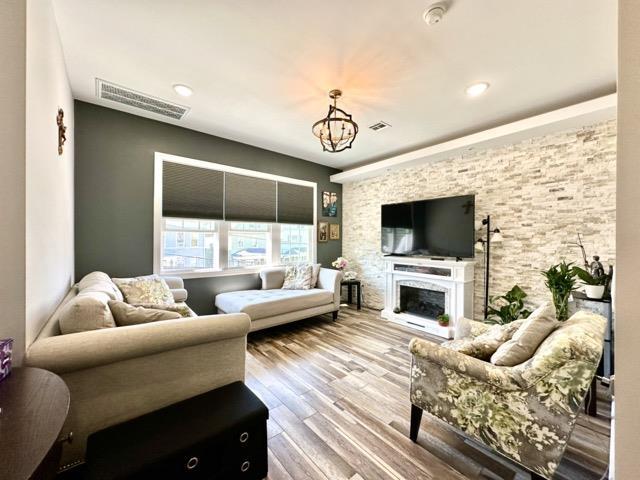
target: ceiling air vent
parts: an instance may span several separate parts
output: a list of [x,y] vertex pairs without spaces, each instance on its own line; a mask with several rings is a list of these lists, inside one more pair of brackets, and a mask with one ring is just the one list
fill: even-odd
[[188,113],[189,108],[150,96],[97,78],[96,81],[96,93],[98,98],[113,101],[128,106],[137,108],[160,115],[174,119],[180,120]]
[[370,129],[377,132],[378,131],[391,127],[391,125],[383,121],[379,121],[379,122],[369,126]]

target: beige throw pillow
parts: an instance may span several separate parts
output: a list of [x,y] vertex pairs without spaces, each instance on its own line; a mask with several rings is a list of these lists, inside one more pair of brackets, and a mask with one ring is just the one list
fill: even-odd
[[316,288],[317,283],[318,281],[319,273],[321,266],[320,262],[316,264],[312,264],[312,272],[311,287],[309,288]]
[[442,345],[447,348],[482,360],[489,360],[492,354],[505,342],[509,340],[525,321],[522,319],[504,325],[495,325],[490,328],[486,332],[475,337],[460,338]]
[[165,310],[137,307],[124,302],[116,301],[109,301],[108,305],[118,326],[127,326],[165,320],[178,319],[183,317],[177,312],[173,312]]
[[165,280],[156,275],[143,276],[132,278],[114,278],[113,281],[123,293],[124,299],[128,304],[141,306],[156,305],[173,305],[175,302],[172,293]]
[[491,357],[491,363],[500,366],[514,366],[522,363],[531,358],[539,346],[550,333],[558,327],[559,323],[556,319],[555,307],[550,303],[545,303],[534,311],[514,334],[512,339],[501,345]]
[[59,327],[62,334],[68,334],[106,328],[112,328],[116,326],[115,322],[107,303],[110,299],[107,294],[98,292],[88,292],[76,296],[69,301],[61,310],[58,319]]
[[286,267],[285,277],[282,289],[299,290],[306,290],[311,288],[313,270],[313,266],[310,264],[303,264],[299,265],[295,265]]

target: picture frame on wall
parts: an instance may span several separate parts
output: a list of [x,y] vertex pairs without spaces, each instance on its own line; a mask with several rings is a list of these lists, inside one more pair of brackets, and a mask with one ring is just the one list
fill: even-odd
[[325,243],[323,242],[328,242],[329,236],[329,223],[327,222],[318,222],[318,242]]
[[329,239],[332,240],[339,240],[340,238],[340,225],[336,223],[336,224],[330,224],[329,227]]
[[322,216],[329,217],[337,217],[337,209],[338,193],[333,192],[322,191]]

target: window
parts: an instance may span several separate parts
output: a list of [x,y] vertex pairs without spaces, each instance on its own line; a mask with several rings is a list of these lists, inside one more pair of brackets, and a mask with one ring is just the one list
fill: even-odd
[[308,262],[312,262],[310,245],[311,246],[313,230],[311,226],[307,225],[294,225],[284,224],[280,226],[280,263],[285,265]]
[[176,274],[186,277],[213,276],[228,273],[255,272],[264,266],[286,265],[314,261],[316,252],[315,231],[316,200],[317,187],[315,183],[216,164],[156,153],[155,167],[154,238],[156,247],[154,253],[154,269],[156,273]]
[[[205,269],[212,270],[217,267],[217,242],[218,238],[215,222],[198,220],[169,218],[163,218],[161,268],[162,272],[193,270],[201,270]],[[185,242],[189,237],[191,242]]]
[[234,222],[229,224],[228,233],[228,268],[242,268],[267,265],[270,257],[270,237],[271,237],[269,224],[259,223],[236,223]]

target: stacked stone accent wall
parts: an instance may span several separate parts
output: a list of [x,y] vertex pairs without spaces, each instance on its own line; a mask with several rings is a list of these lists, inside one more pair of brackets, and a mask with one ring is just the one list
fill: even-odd
[[[571,243],[576,241],[578,232],[582,233],[588,255],[599,254],[605,266],[615,262],[616,124],[614,120],[591,126],[539,137],[497,148],[475,151],[423,166],[393,172],[370,179],[343,185],[343,256],[349,259],[363,282],[364,305],[381,310],[384,304],[384,274],[383,257],[380,252],[381,218],[381,204],[468,194],[476,194],[476,223],[490,213],[493,225],[501,229],[504,239],[503,244],[492,244],[490,295],[503,294],[516,283],[526,291],[532,304],[538,304],[550,298],[539,271],[561,260],[581,262],[580,250]],[[481,252],[476,258],[474,301],[474,316],[481,317],[484,285],[483,259]]]

